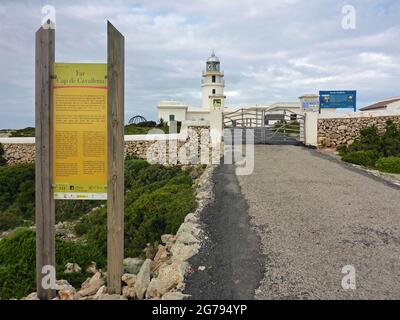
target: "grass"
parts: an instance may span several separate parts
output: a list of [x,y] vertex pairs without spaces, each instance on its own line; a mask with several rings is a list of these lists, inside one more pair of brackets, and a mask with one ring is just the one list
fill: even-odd
[[[165,167],[161,165],[152,165],[142,160],[125,160],[125,256],[141,256],[148,243],[155,246],[160,242],[161,235],[168,233],[175,233],[183,221],[185,216],[196,208],[196,202],[193,182],[205,169],[201,166],[183,170],[177,167]],[[33,164],[0,167],[0,231],[15,228],[10,235],[0,241],[0,299],[20,298],[35,290],[35,233],[26,227],[32,226],[34,218],[34,184],[35,172]],[[57,279],[64,278],[77,287],[89,275],[84,271],[93,260],[101,267],[105,266],[106,252],[107,208],[102,201],[60,201],[56,200],[56,221],[73,221],[75,232],[80,238],[74,242],[56,238]],[[82,268],[83,272],[79,274],[63,274],[66,262],[78,263]]]

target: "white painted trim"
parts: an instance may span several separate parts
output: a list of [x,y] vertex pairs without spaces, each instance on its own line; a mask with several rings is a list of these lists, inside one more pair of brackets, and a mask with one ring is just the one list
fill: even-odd
[[4,138],[0,138],[0,143],[5,144],[34,144],[35,142],[35,138],[33,137],[8,137]]

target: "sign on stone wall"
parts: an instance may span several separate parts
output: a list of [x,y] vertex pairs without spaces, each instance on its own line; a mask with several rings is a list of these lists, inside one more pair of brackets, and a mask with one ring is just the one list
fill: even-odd
[[53,136],[54,142],[53,158],[54,162],[54,199],[103,200],[107,199],[107,74],[107,64],[70,64],[56,63],[54,69],[55,76],[53,82],[54,124]]
[[320,101],[320,109],[331,109],[348,108],[352,108],[356,112],[356,91],[352,90],[352,91],[319,91]]

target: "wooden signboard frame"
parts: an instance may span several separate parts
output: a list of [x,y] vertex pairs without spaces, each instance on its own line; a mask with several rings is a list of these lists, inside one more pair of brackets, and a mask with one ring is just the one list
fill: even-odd
[[[36,206],[36,272],[37,292],[39,299],[44,300],[52,299],[57,295],[54,288],[43,287],[42,282],[47,273],[43,271],[50,266],[55,268],[55,202],[53,194],[53,149],[54,145],[53,130],[53,114],[54,110],[53,99],[52,79],[54,75],[55,51],[55,30],[41,27],[36,33],[35,66],[35,114],[36,136],[36,194],[35,198]],[[107,224],[107,287],[109,293],[121,294],[121,280],[123,269],[124,245],[124,67],[125,60],[124,53],[124,37],[109,21],[107,27],[108,43],[107,47],[108,89],[107,123],[108,139]]]

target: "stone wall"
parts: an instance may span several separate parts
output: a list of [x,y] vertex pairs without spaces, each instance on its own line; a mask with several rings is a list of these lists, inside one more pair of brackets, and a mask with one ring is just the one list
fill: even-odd
[[34,162],[35,158],[35,145],[32,143],[20,143],[16,144],[10,143],[4,143],[3,145],[2,143],[4,150],[4,157],[7,161],[7,163],[11,165],[25,163],[30,163]]
[[352,144],[360,135],[360,130],[367,127],[376,126],[380,132],[384,132],[388,119],[400,124],[400,115],[396,116],[376,116],[366,117],[332,118],[318,119],[318,146],[322,148],[326,147],[329,148],[335,148],[341,145],[347,144],[348,145]]
[[[212,153],[210,149],[209,137],[210,131],[208,126],[196,126],[194,127],[189,127],[187,136],[183,135],[163,135],[165,134],[155,135],[125,136],[125,156],[149,160],[151,162],[166,164],[178,164],[184,162],[181,164],[196,164],[207,157],[211,158]],[[31,163],[35,161],[35,146],[33,138],[24,139],[32,141],[31,143],[23,143],[24,140],[17,140],[11,138],[8,138],[0,141],[3,146],[5,153],[5,157],[9,165],[25,163]],[[201,143],[209,148],[201,148]],[[184,160],[186,157],[186,163]]]

